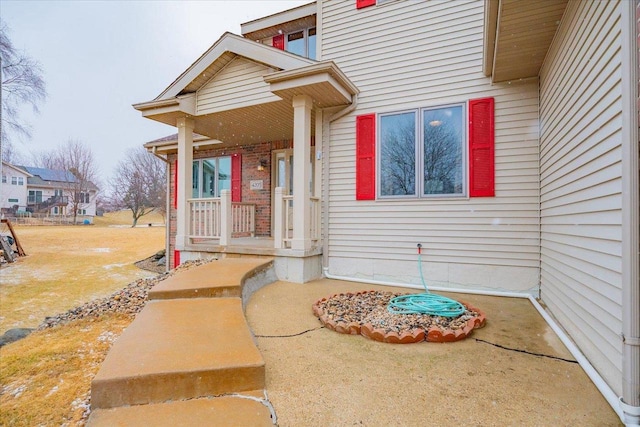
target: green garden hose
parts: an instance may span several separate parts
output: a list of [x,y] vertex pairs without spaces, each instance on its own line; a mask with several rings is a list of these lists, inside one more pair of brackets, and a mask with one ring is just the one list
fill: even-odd
[[388,311],[393,314],[423,314],[447,317],[457,317],[464,313],[467,309],[460,303],[452,299],[443,296],[430,293],[426,285],[423,275],[422,269],[421,246],[422,245],[418,244],[418,264],[421,281],[426,293],[401,295],[392,299],[388,305]]

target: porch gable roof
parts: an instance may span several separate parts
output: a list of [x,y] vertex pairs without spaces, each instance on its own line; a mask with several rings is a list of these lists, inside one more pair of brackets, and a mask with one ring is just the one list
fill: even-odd
[[150,104],[151,102],[171,100],[177,96],[192,93],[201,87],[237,56],[242,56],[270,67],[282,70],[307,66],[315,63],[316,61],[309,59],[253,41],[226,31],[212,46],[158,96],[153,101],[146,103],[134,104],[134,109],[138,105]]
[[[175,126],[178,118],[188,116],[194,119],[193,131],[216,143],[233,145],[291,139],[293,134],[293,112],[292,99],[297,95],[310,96],[316,108],[344,107],[352,103],[358,89],[332,61],[320,62],[300,56],[226,32],[211,48],[154,100],[133,105],[144,117]],[[167,151],[171,144],[164,141],[154,141],[144,145],[148,148],[154,146],[158,150]]]

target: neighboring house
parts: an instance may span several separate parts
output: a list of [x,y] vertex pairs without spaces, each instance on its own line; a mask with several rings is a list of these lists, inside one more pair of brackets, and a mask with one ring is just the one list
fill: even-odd
[[[640,291],[638,277],[639,223],[637,1],[430,0],[426,1],[375,0],[319,1],[242,25],[242,36],[226,33],[154,100],[134,105],[144,117],[177,127],[179,135],[147,143],[146,148],[170,162],[170,250],[173,267],[182,260],[232,253],[274,254],[277,274],[283,280],[303,282],[322,276],[390,284],[419,283],[415,244],[424,245],[424,271],[430,285],[462,291],[537,295],[597,371],[592,377],[604,379],[600,388],[619,415],[640,421]],[[260,247],[235,237],[248,234],[274,238],[270,251]]]
[[30,174],[27,183],[28,196],[27,207],[28,212],[45,214],[56,216],[74,216],[73,208],[77,206],[76,216],[91,217],[96,216],[96,197],[98,189],[92,182],[80,185],[79,180],[70,172],[26,166],[19,167]]
[[2,161],[2,168],[0,190],[1,197],[0,204],[0,210],[3,212],[22,212],[26,211],[27,205],[27,181],[32,175],[17,167],[6,162]]

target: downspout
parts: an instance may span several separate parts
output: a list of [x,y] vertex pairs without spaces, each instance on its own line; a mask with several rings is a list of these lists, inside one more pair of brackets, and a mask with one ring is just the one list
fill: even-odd
[[170,202],[170,163],[167,158],[162,156],[157,153],[157,148],[155,145],[150,153],[167,164],[166,173],[166,191],[165,214],[165,272],[169,272],[169,256],[170,250],[169,246],[170,238],[170,222],[169,218],[171,205]]
[[623,422],[628,426],[640,426],[640,242],[640,169],[639,160],[640,152],[638,138],[638,76],[638,32],[636,23],[640,18],[640,2],[637,0],[621,3],[622,49],[622,171],[622,395],[620,399],[620,405],[624,415]]
[[[323,139],[322,143],[323,151],[323,160],[322,164],[323,172],[323,180],[325,187],[325,197],[322,198],[324,215],[323,218],[323,250],[322,267],[324,274],[328,277],[328,271],[329,227],[329,168],[330,146],[329,129],[323,129]],[[352,112],[356,109],[358,101],[358,95],[357,93],[352,96],[352,100],[351,104],[331,115],[328,119],[328,124]],[[324,119],[323,124],[324,127]]]

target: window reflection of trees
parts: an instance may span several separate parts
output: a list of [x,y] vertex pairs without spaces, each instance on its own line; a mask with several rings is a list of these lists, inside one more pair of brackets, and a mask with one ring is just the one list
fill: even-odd
[[446,109],[425,111],[423,116],[424,156],[424,194],[457,194],[462,193],[462,145],[459,115],[458,108],[450,108]]
[[382,116],[381,121],[381,195],[415,195],[415,158],[415,113],[405,113],[396,115]]

